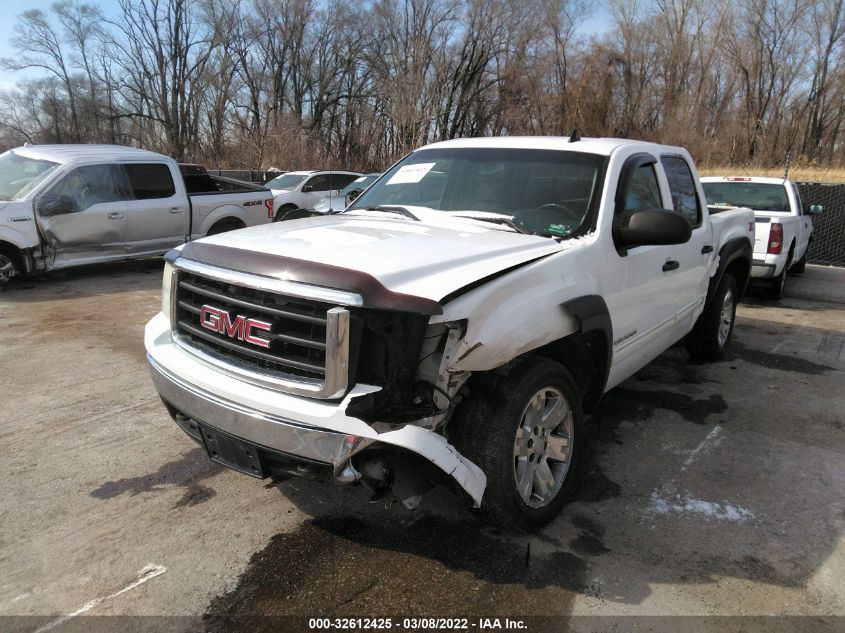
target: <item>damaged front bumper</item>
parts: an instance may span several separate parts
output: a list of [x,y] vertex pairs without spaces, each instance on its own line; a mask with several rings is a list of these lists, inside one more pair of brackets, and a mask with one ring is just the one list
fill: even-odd
[[[338,483],[349,483],[361,477],[351,462],[357,454],[382,449],[408,451],[425,459],[454,480],[472,499],[476,506],[480,505],[486,483],[486,476],[477,466],[465,458],[438,433],[412,424],[380,433],[362,420],[347,416],[345,412],[351,399],[376,391],[378,387],[357,384],[339,401],[316,400],[273,391],[220,372],[198,360],[173,342],[169,321],[163,314],[159,314],[146,325],[145,344],[154,384],[175,420],[184,431],[202,444],[201,427],[243,441],[266,453],[269,459],[288,459],[304,468],[323,468]],[[247,469],[237,469],[260,476],[266,475],[262,467],[251,473]]]

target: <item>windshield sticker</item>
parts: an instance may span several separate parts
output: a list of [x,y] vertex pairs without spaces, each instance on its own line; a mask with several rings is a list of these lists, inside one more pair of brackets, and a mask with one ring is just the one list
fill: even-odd
[[434,167],[436,163],[422,163],[420,164],[407,165],[402,167],[387,181],[386,185],[399,184],[419,183],[427,173]]
[[562,235],[566,235],[572,231],[572,227],[568,227],[561,225],[553,224],[548,226],[548,231],[554,233]]

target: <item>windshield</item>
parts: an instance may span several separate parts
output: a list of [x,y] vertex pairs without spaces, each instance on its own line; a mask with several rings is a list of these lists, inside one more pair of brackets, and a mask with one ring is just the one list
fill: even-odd
[[38,160],[15,154],[11,151],[0,155],[0,200],[10,201],[22,199],[57,167],[59,163],[43,160]]
[[790,208],[786,188],[781,184],[768,184],[748,182],[706,182],[702,184],[708,205],[738,207],[747,207],[753,210],[760,210],[780,212],[789,212]]
[[600,176],[604,161],[603,156],[579,152],[509,148],[439,148],[416,151],[395,166],[358,198],[348,210],[382,206],[413,206],[460,215],[491,219],[497,215],[512,219],[515,225],[526,232],[558,237],[568,237],[581,233],[588,223],[588,215],[600,190]]
[[340,192],[343,197],[352,191],[365,189],[378,177],[378,174],[373,175],[361,176],[348,185]]
[[267,182],[264,186],[274,190],[289,190],[293,189],[305,179],[308,175],[285,174]]

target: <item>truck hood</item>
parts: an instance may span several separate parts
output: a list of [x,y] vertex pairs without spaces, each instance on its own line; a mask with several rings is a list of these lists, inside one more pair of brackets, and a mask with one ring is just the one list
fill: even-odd
[[[567,245],[550,238],[505,231],[477,221],[444,218],[444,224],[388,217],[359,216],[344,214],[288,221],[244,229],[207,238],[185,246],[183,256],[210,264],[225,265],[245,271],[259,272],[281,278],[296,278],[297,274],[290,274],[289,262],[294,262],[298,270],[311,264],[322,265],[324,271],[356,271],[374,279],[389,292],[423,298],[436,302],[475,281],[561,250]],[[323,285],[332,285],[332,275],[322,274]],[[342,282],[344,275],[338,274],[338,288],[347,289]],[[274,269],[272,257],[277,257],[278,267]],[[260,268],[254,262],[261,259]]]

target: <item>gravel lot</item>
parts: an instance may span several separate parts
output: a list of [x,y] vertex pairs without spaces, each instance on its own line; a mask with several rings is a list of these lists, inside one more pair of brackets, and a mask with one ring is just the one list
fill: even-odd
[[342,489],[296,480],[263,482],[217,467],[170,421],[149,380],[142,343],[143,324],[158,310],[161,263],[151,261],[72,271],[14,283],[0,293],[0,338],[3,405],[0,415],[0,475],[5,483],[0,501],[0,616],[42,616],[0,621],[28,631],[84,608],[87,615],[201,615],[213,629],[221,614],[378,615],[839,615],[845,612],[845,270],[810,266],[803,277],[790,277],[786,297],[779,305],[751,296],[740,306],[731,355],[713,365],[690,365],[682,348],[673,348],[607,396],[593,421],[591,470],[576,501],[540,535],[516,538],[483,527],[455,496],[435,491],[416,512],[369,502],[363,489]]

